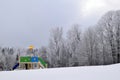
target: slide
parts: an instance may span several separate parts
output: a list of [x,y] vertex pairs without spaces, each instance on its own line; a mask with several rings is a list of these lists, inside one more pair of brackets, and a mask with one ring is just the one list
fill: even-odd
[[40,63],[44,66],[45,69],[47,67],[46,64],[42,58],[39,58]]
[[17,68],[19,65],[19,63],[17,63],[13,68],[13,70]]
[[40,68],[41,66],[42,70],[44,68],[46,68],[39,62],[38,63]]

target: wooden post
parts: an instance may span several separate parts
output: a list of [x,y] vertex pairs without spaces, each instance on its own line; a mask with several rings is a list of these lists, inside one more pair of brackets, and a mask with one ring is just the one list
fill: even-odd
[[33,63],[31,63],[31,69],[33,69]]

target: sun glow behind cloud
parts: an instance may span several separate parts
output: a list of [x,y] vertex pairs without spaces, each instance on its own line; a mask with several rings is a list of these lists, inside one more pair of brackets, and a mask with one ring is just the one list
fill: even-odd
[[83,0],[81,5],[80,8],[80,14],[81,14],[83,18],[95,15],[100,16],[98,15],[102,15],[106,12],[110,10],[113,10],[120,9],[120,3],[119,5],[120,1],[118,0]]
[[[88,0],[84,5],[83,3],[83,7],[81,11],[85,14],[87,15],[91,14],[95,11],[105,7],[106,5],[106,3],[104,1],[100,0]],[[84,14],[84,16],[85,16],[85,15]]]

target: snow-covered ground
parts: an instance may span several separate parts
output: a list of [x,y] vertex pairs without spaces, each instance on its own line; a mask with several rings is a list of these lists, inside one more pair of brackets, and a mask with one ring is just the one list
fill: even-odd
[[120,80],[120,64],[114,64],[116,65],[102,66],[84,67],[78,67],[64,68],[60,68],[48,69],[32,70],[28,70],[24,71],[26,70],[14,71],[6,71],[0,72],[0,80]]

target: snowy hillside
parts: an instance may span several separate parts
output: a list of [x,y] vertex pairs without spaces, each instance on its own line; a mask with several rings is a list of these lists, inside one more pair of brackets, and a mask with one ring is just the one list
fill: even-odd
[[120,80],[120,64],[116,64],[116,65],[105,66],[85,67],[65,68],[58,68],[52,69],[36,70],[18,71],[14,71],[0,72],[0,80]]

